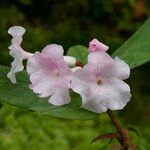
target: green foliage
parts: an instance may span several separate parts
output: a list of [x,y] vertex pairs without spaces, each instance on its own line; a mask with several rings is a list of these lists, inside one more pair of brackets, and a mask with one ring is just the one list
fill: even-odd
[[132,36],[120,47],[113,53],[113,56],[118,56],[122,59],[127,62],[130,67],[130,68],[134,68],[143,64],[149,61],[150,61],[150,18],[149,18],[136,33]]
[[108,143],[108,141],[103,141],[91,144],[90,143],[92,138],[98,134],[106,131],[110,132],[114,129],[110,126],[110,121],[107,115],[103,115],[98,119],[85,121],[75,120],[69,120],[48,116],[50,115],[43,115],[18,108],[5,104],[4,105],[0,112],[0,149],[3,150],[60,150],[97,150]]
[[[93,120],[84,121],[74,120],[69,120],[53,117],[47,115],[43,115],[18,108],[5,104],[0,111],[0,149],[3,150],[43,150],[72,150],[70,149],[79,150],[105,150],[102,148],[106,148],[109,141],[108,140],[104,140],[90,144],[92,139],[99,134],[107,133],[111,132],[115,132],[115,129],[109,124],[111,124],[110,120],[106,114],[101,115],[100,117]],[[139,145],[137,150],[149,150],[150,148],[149,142],[150,138],[148,133],[150,132],[149,125],[147,121],[141,118],[141,122],[136,123],[136,127],[141,130],[140,134],[141,135],[137,137],[135,133],[130,134],[131,139],[134,143]],[[116,143],[114,139],[111,143],[112,145]],[[124,125],[128,127],[129,121]],[[118,116],[121,121],[121,117]]]
[[75,45],[77,46],[73,46],[70,48],[69,49],[67,52],[68,57],[69,56],[72,56],[76,58],[77,60],[78,61],[84,64],[88,63],[87,62],[87,58],[88,54],[89,53],[87,48],[83,46],[79,45]]
[[6,77],[9,70],[9,68],[7,67],[2,67],[1,65],[0,70],[0,100],[3,102],[20,107],[25,108],[39,112],[44,114],[48,114],[54,116],[70,119],[79,119],[83,120],[90,119],[94,118],[98,116],[98,114],[91,112],[81,108],[81,103],[80,96],[74,93],[71,94],[72,100],[68,105],[61,106],[54,106],[48,103],[48,98],[43,99],[38,97],[38,95],[34,94],[32,90],[29,89],[29,80],[27,74],[24,72],[20,73],[18,77],[18,83],[16,84],[12,84]]

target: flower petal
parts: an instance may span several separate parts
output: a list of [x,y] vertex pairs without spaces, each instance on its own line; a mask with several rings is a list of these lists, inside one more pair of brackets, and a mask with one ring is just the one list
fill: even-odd
[[51,76],[47,74],[44,70],[40,70],[34,73],[30,76],[30,80],[32,84],[31,83],[30,88],[35,92],[33,93],[37,93],[41,96],[39,97],[46,97],[51,95],[56,91],[57,85],[57,78],[56,80],[55,76]]
[[130,73],[130,69],[127,63],[122,60],[118,57],[115,57],[113,69],[112,71],[114,72],[114,76],[120,79],[124,79],[122,80],[129,78]]
[[103,85],[92,84],[90,87],[90,91],[86,96],[85,92],[82,96],[82,101],[83,105],[82,106],[87,109],[94,112],[99,113],[106,112],[108,108],[109,109],[114,110],[119,110],[124,108],[124,107],[129,101],[131,97],[130,91],[130,87],[124,82],[122,80],[116,79],[115,78],[113,79],[108,80],[104,83],[101,84]]
[[42,51],[42,53],[49,57],[53,58],[54,59],[58,58],[57,57],[61,58],[59,57],[63,57],[65,62],[66,62],[67,65],[71,67],[74,66],[75,66],[76,62],[76,59],[74,57],[68,56],[63,56],[64,50],[62,46],[61,45],[53,44],[49,44],[51,45],[47,45]]
[[69,93],[69,90],[68,89],[64,89],[58,88],[54,94],[49,98],[48,102],[56,106],[60,106],[63,105],[68,104],[71,100]]
[[90,92],[87,94],[84,93],[82,96],[82,107],[90,111],[97,113],[101,113],[106,112],[108,108],[106,107],[105,102],[99,100],[99,97],[93,93]]
[[119,110],[124,108],[124,107],[129,101],[131,97],[130,91],[130,87],[123,81],[119,79],[113,78],[108,80],[103,83],[98,88],[97,93],[99,96],[100,101],[103,101],[108,108],[112,110]]
[[51,45],[47,45],[42,51],[43,54],[48,56],[49,57],[54,58],[63,57],[64,50],[62,46],[61,45],[53,44],[49,44]]
[[88,55],[88,64],[95,65],[93,66],[101,67],[101,66],[109,64],[113,62],[113,60],[110,56],[110,55],[105,52],[97,51],[95,52],[93,52]]
[[87,65],[85,66],[83,67],[85,68],[82,68],[74,72],[72,79],[71,84],[73,91],[77,92],[77,93],[81,94],[89,89],[90,87],[91,82],[93,82],[96,78],[94,73],[92,72],[94,71],[92,66]]
[[28,59],[27,64],[27,71],[29,75],[30,75],[35,72],[42,69],[42,65],[40,63],[41,56],[40,58],[41,53],[39,52],[38,52],[34,53],[34,55],[30,58]]
[[116,59],[112,59],[107,53],[103,52],[92,52],[94,53],[90,53],[88,59],[90,65],[95,65],[93,66],[97,67],[97,74],[99,74],[104,78],[118,78],[123,80],[129,78],[130,73],[130,69],[127,63],[124,62],[124,61],[117,57],[114,58]]
[[11,64],[11,69],[9,73],[8,72],[7,76],[10,80],[11,82],[15,84],[16,83],[17,83],[15,74],[23,70],[24,67],[22,63],[22,58],[19,51],[18,52],[14,52],[10,51],[10,55],[15,58],[14,59],[14,60]]
[[8,31],[8,32],[11,36],[16,37],[21,36],[22,38],[23,34],[24,36],[25,30],[23,27],[19,26],[12,26],[14,27],[10,27]]

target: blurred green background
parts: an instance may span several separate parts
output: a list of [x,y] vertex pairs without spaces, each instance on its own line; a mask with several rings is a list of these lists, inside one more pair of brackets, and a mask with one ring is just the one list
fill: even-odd
[[[88,46],[88,42],[95,37],[110,47],[109,53],[111,53],[127,39],[140,27],[150,14],[149,0],[69,0],[6,0],[0,0],[0,64],[10,66],[11,58],[8,53],[9,51],[7,47],[9,46],[11,38],[7,33],[9,26],[18,25],[24,26],[27,30],[22,44],[23,48],[29,51],[34,52],[43,48],[50,43],[56,43],[62,45],[66,52],[69,47],[78,44]],[[0,150],[80,150],[103,150],[108,141],[102,141],[92,144],[89,143],[94,137],[101,133],[108,133],[116,130],[111,124],[107,114],[103,114],[98,118],[94,120],[84,121],[74,120],[76,121],[67,120],[39,114],[23,109],[3,104],[0,110]],[[145,150],[149,150],[150,148],[150,97],[150,70],[149,72],[150,62],[138,68],[132,69],[130,78],[127,82],[130,84],[132,92],[132,99],[123,111],[116,112],[123,125],[132,129],[131,134],[132,141],[138,145],[138,149]]]

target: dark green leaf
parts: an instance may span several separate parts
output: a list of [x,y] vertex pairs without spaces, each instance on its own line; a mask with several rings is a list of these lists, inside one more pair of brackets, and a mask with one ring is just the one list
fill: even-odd
[[108,150],[109,146],[110,145],[105,145],[101,147],[100,146],[99,150]]
[[19,107],[21,107],[36,111],[44,114],[48,114],[54,116],[70,119],[82,119],[80,120],[92,119],[98,116],[98,114],[88,111],[84,109],[80,108],[81,104],[80,96],[74,93],[71,94],[72,100],[68,105],[60,106],[62,107],[54,106],[48,103],[48,98],[43,98],[45,99],[40,98],[29,89],[29,82],[28,77],[25,71],[19,73],[17,79],[18,79],[18,83],[17,84],[13,84],[8,80],[6,76],[10,68],[2,66],[0,68],[0,101]]
[[0,102],[0,108],[2,108],[3,104],[4,103]]
[[129,129],[127,130],[134,132],[138,137],[139,135],[139,131],[136,127],[132,126],[126,128]]
[[142,27],[137,30],[133,36],[132,36],[120,47],[114,52],[112,56],[118,56],[122,59],[129,64],[130,68],[134,68],[143,64],[149,61],[150,61],[150,17],[142,26]]
[[67,50],[67,55],[70,56],[72,56],[76,58],[77,60],[78,61],[84,64],[88,63],[87,62],[88,50],[86,47],[79,45],[74,46],[70,47],[68,51]]

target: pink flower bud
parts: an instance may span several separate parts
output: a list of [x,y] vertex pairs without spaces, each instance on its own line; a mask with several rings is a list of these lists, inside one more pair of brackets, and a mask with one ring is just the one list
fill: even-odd
[[90,52],[101,51],[105,52],[106,51],[110,48],[109,47],[100,42],[96,39],[93,39],[89,44],[89,50]]

